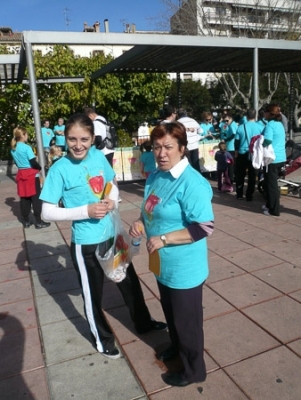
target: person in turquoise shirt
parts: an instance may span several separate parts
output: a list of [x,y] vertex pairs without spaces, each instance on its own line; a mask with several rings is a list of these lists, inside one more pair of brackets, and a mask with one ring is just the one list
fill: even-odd
[[220,131],[220,139],[225,141],[226,145],[226,150],[231,154],[234,159],[234,164],[229,165],[229,177],[232,183],[234,182],[235,168],[235,147],[234,143],[235,139],[235,135],[238,127],[237,123],[233,120],[232,114],[229,110],[223,117],[223,119],[222,124],[221,122],[222,127]]
[[51,143],[52,144],[54,144],[52,140],[55,136],[52,129],[48,126],[50,126],[50,123],[48,119],[46,119],[42,121],[43,125],[42,129],[41,127],[42,141],[43,147],[46,160],[46,166],[47,170],[49,166],[48,163],[48,157],[50,150]]
[[146,140],[140,147],[141,154],[140,158],[141,174],[147,178],[150,174],[152,172],[156,170],[156,164],[154,154],[153,155],[151,144],[149,140]]
[[29,228],[33,224],[30,220],[31,207],[35,218],[35,225],[36,229],[46,228],[50,226],[50,223],[42,221],[41,217],[42,203],[39,197],[41,188],[40,177],[40,173],[41,167],[36,160],[36,157],[30,145],[27,144],[28,134],[25,128],[18,126],[13,130],[13,138],[11,142],[11,154],[15,163],[18,167],[18,171],[16,176],[17,190],[20,197],[20,204],[21,214],[23,218],[23,225],[25,229]]
[[265,118],[269,121],[263,132],[264,138],[263,147],[270,145],[272,145],[275,155],[275,160],[266,167],[264,167],[264,190],[266,197],[266,203],[263,207],[263,213],[266,215],[280,216],[280,191],[278,185],[278,179],[281,169],[284,165],[286,160],[285,142],[286,134],[282,122],[282,117],[280,107],[276,104],[270,104],[265,107]]
[[[114,234],[114,228],[110,213],[118,204],[119,191],[115,179],[115,174],[104,154],[93,146],[94,138],[94,127],[93,122],[87,115],[79,113],[71,116],[65,125],[65,132],[69,153],[54,164],[49,170],[40,197],[43,201],[42,212],[47,220],[55,221],[72,220],[71,255],[82,290],[86,315],[96,349],[106,357],[112,359],[120,358],[120,353],[115,344],[113,332],[108,324],[102,309],[102,300],[104,277],[104,272],[95,254],[99,244],[106,246]],[[117,284],[129,309],[131,318],[138,333],[144,333],[154,330],[166,330],[166,324],[152,319],[145,303],[140,283],[132,263],[127,268],[125,279]],[[61,200],[63,204],[63,208],[56,206]],[[105,194],[106,187],[111,187],[109,193]]]
[[212,116],[211,112],[203,112],[201,118],[202,118],[202,122],[200,123],[200,127],[202,130],[201,136],[200,140],[204,140],[204,142],[206,142],[215,139],[217,134],[215,131],[215,129],[212,123]]
[[58,124],[54,126],[54,129],[53,129],[55,136],[55,142],[56,146],[59,146],[64,153],[65,149],[65,137],[64,133],[65,129],[64,120],[63,118],[59,118],[58,120]]
[[208,181],[191,166],[185,155],[187,143],[186,130],[182,123],[176,122],[156,126],[151,133],[151,141],[157,164],[157,170],[150,175],[146,183],[140,218],[130,226],[130,236],[137,237],[146,232],[147,240],[146,246],[150,257],[150,268],[155,274],[157,280],[162,306],[168,326],[171,346],[157,356],[160,360],[167,361],[175,357],[179,354],[184,367],[182,372],[166,374],[162,377],[165,383],[174,386],[185,386],[195,382],[200,382],[206,380],[206,369],[204,361],[203,317],[202,302],[202,291],[203,285],[209,274],[208,262],[207,237],[213,232],[214,218],[211,201],[213,196],[211,187]]
[[238,126],[235,137],[235,149],[236,171],[236,199],[243,199],[244,186],[244,182],[246,173],[248,177],[246,195],[246,201],[252,201],[255,188],[256,180],[256,172],[252,164],[252,160],[250,154],[250,144],[253,137],[261,134],[264,128],[256,122],[256,111],[254,108],[250,108],[246,114],[247,121],[243,124]]

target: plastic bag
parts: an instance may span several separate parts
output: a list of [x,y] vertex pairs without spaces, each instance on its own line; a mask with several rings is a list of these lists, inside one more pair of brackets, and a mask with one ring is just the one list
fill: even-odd
[[110,212],[110,216],[114,231],[114,236],[113,236],[104,242],[98,244],[95,254],[106,276],[111,280],[115,282],[121,282],[126,276],[126,270],[131,261],[130,242],[131,240],[124,228],[118,210],[116,209]]

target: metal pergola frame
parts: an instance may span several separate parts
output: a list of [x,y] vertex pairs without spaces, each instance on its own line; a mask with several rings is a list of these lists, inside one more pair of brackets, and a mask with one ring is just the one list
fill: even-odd
[[[105,73],[142,72],[172,72],[176,73],[185,72],[253,72],[253,107],[258,110],[258,80],[259,72],[301,72],[301,41],[295,41],[220,37],[188,36],[163,34],[119,33],[29,31],[24,31],[20,55],[10,55],[0,56],[0,73],[3,66],[7,71],[11,63],[11,77],[6,77],[8,83],[29,83],[32,102],[35,130],[37,134],[37,147],[39,160],[44,171],[45,162],[41,134],[40,114],[38,101],[37,88],[38,83],[73,82],[80,78],[69,77],[51,78],[36,80],[33,56],[32,45],[51,45],[55,44],[70,45],[114,45],[133,46],[133,48],[92,74],[92,81],[101,78]],[[28,81],[24,81],[24,74],[27,66],[28,72]]]

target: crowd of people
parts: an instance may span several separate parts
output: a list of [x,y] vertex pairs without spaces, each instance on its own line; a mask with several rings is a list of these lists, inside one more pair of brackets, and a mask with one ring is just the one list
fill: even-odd
[[[258,118],[254,109],[249,109],[244,117],[237,122],[229,110],[223,110],[220,121],[210,111],[202,113],[202,122],[198,122],[183,109],[165,106],[163,120],[151,131],[150,139],[141,145],[141,172],[146,179],[140,218],[131,224],[128,234],[134,238],[146,235],[146,246],[149,256],[149,267],[156,277],[162,307],[166,322],[154,321],[145,303],[140,283],[132,262],[127,267],[125,279],[117,284],[127,306],[136,331],[141,334],[151,331],[169,330],[170,346],[158,355],[158,359],[165,362],[180,357],[182,367],[179,371],[162,375],[164,382],[173,386],[183,387],[195,382],[203,382],[206,378],[206,368],[204,360],[203,310],[202,299],[203,285],[209,275],[207,240],[214,230],[214,217],[212,205],[213,191],[208,179],[202,175],[199,162],[199,142],[219,139],[218,150],[215,155],[217,166],[218,191],[233,191],[235,182],[236,199],[252,201],[256,182],[256,172],[252,163],[251,152],[256,140],[260,142],[262,152],[269,148],[269,163],[263,166],[265,202],[262,209],[265,215],[280,216],[279,193],[277,182],[278,174],[285,161],[285,129],[280,106],[271,103],[262,109]],[[48,172],[42,187],[39,175],[40,167],[30,146],[26,144],[28,137],[25,128],[17,127],[13,133],[11,153],[18,167],[17,182],[24,228],[29,228],[31,224],[29,217],[31,204],[33,206],[36,229],[47,228],[51,223],[41,220],[41,214],[46,221],[72,220],[71,255],[82,291],[85,311],[95,348],[106,357],[116,359],[121,356],[113,334],[102,310],[104,272],[96,252],[100,245],[107,249],[114,233],[113,210],[118,209],[119,191],[112,164],[114,149],[99,146],[106,138],[106,119],[96,113],[93,108],[86,108],[83,112],[72,115],[66,122],[60,117],[52,131],[48,120],[43,121],[42,134],[44,151],[48,158]],[[244,181],[247,173],[248,179],[246,191]]]
[[[279,200],[280,196],[277,180],[280,172],[286,160],[285,143],[288,128],[287,119],[283,113],[279,104],[268,104],[260,109],[257,116],[256,110],[251,108],[243,115],[233,115],[230,109],[222,110],[218,119],[217,112],[203,111],[200,123],[187,114],[187,110],[181,109],[177,110],[169,105],[165,106],[161,123],[169,123],[175,121],[181,122],[185,126],[188,141],[187,148],[187,156],[192,167],[201,173],[199,159],[199,143],[209,142],[213,140],[219,139],[218,149],[215,153],[215,159],[217,163],[216,169],[217,187],[218,191],[224,191],[231,192],[235,190],[236,197],[239,201],[245,198],[249,202],[253,200],[256,184],[260,180],[263,187],[266,203],[262,206],[264,215],[280,216]],[[269,160],[269,165],[265,164],[265,158],[258,172],[254,167],[252,161],[253,142],[259,135],[262,139],[261,151],[274,155]],[[245,189],[245,179],[247,175],[247,184]]]

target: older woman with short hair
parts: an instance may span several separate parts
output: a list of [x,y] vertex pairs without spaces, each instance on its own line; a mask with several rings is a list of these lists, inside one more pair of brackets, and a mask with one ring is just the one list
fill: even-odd
[[[147,249],[150,255],[150,268],[155,273],[161,298],[161,302],[168,326],[171,345],[157,357],[161,360],[166,362],[180,355],[183,365],[183,369],[175,373],[169,373],[163,376],[164,383],[175,386],[185,386],[195,382],[203,382],[206,378],[206,369],[204,359],[202,292],[204,282],[207,278],[209,272],[208,265],[207,238],[213,231],[212,189],[209,182],[190,165],[185,155],[187,142],[186,129],[180,122],[172,122],[155,127],[151,134],[151,142],[158,167],[156,171],[151,173],[146,183],[144,197],[140,219],[134,222],[130,229],[131,236],[136,237],[145,232],[147,237]],[[154,257],[158,262],[151,264]]]

